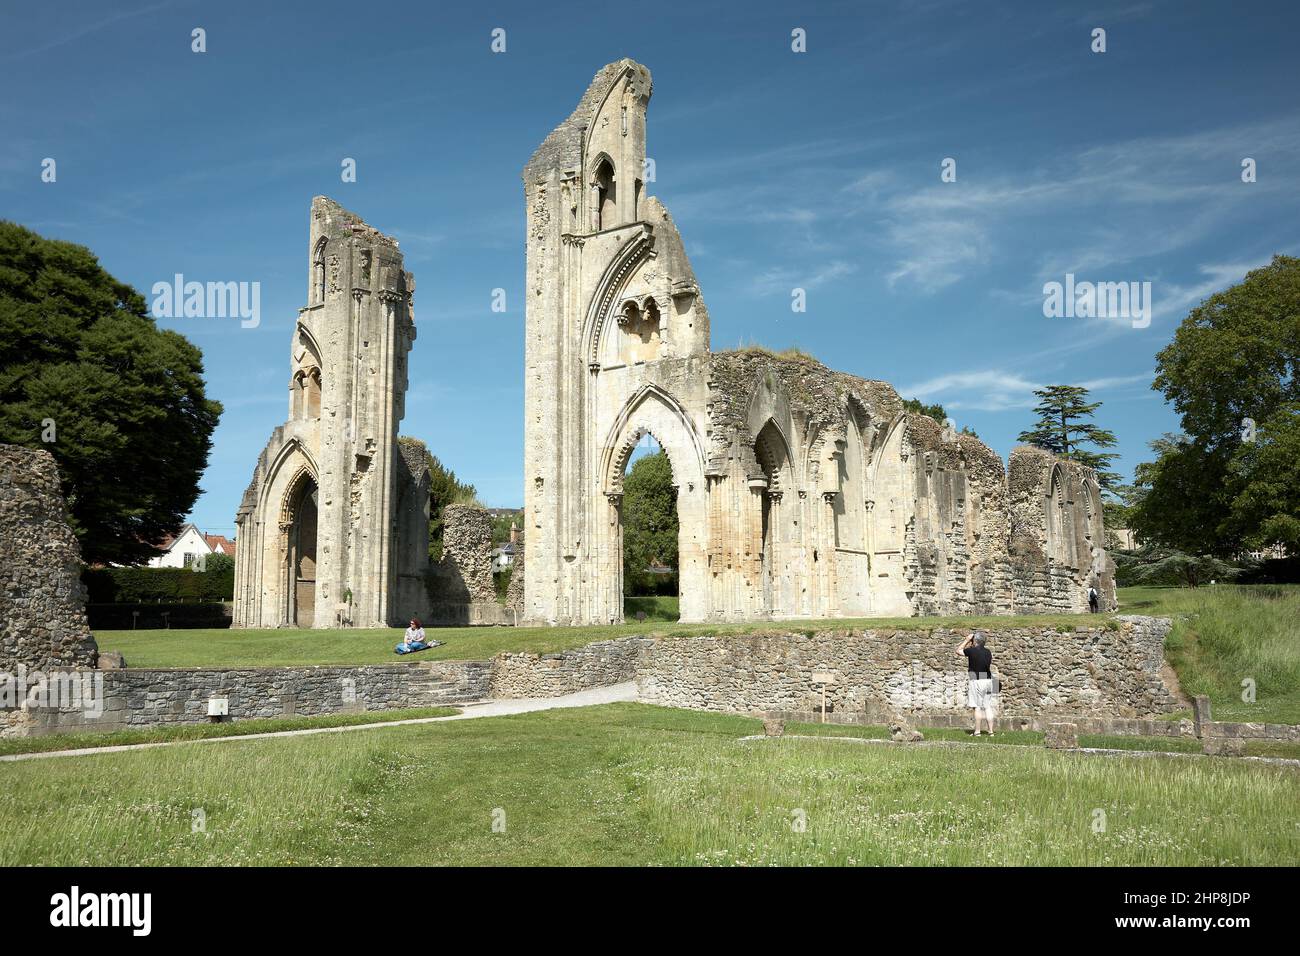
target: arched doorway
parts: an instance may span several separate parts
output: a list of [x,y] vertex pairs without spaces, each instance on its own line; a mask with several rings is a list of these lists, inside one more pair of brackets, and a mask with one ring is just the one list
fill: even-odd
[[759,432],[754,443],[754,452],[763,474],[763,482],[751,482],[751,489],[760,497],[759,550],[762,599],[761,609],[764,616],[789,616],[795,609],[794,595],[789,585],[789,567],[795,538],[787,511],[796,507],[796,502],[785,502],[785,494],[794,484],[792,464],[788,443],[775,422],[769,419]]
[[[690,622],[706,620],[710,603],[709,496],[705,481],[703,444],[699,434],[677,400],[656,385],[646,385],[629,400],[609,428],[601,457],[600,491],[605,518],[596,525],[595,551],[600,557],[601,578],[595,619],[609,622],[624,620],[624,590],[623,545],[625,514],[625,478],[637,452],[662,450],[671,473],[672,497],[677,519],[677,588],[679,621]],[[669,565],[670,544],[662,545],[659,563]]]
[[669,457],[651,433],[645,432],[637,442],[625,465],[620,512],[621,526],[620,530],[624,609],[625,620],[677,621],[680,617],[680,525],[677,506],[678,486]]
[[305,472],[289,498],[290,524],[288,539],[288,563],[290,605],[288,622],[302,628],[310,628],[314,625],[316,588],[318,503],[316,483]]

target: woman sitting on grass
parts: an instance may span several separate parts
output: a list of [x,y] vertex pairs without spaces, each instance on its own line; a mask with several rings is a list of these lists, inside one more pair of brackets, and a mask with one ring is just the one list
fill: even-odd
[[426,649],[431,646],[426,640],[426,636],[419,620],[414,618],[405,632],[403,641],[395,646],[395,652],[401,655]]

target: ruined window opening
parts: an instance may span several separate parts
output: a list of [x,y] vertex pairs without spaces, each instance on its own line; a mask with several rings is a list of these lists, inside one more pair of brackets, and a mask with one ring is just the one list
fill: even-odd
[[317,305],[324,302],[325,294],[325,252],[327,240],[323,237],[317,244],[312,263],[312,281],[310,301],[310,305]]
[[601,161],[596,170],[595,179],[596,218],[595,229],[599,231],[613,227],[617,221],[616,190],[615,173],[611,162],[606,158]]
[[304,377],[304,384],[306,415],[307,419],[315,419],[320,417],[321,405],[321,383],[320,370],[316,368],[311,368]]

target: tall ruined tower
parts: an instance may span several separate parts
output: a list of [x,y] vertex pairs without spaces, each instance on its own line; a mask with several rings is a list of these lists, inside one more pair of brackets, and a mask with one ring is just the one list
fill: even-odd
[[[623,468],[635,442],[651,433],[670,456],[678,489],[678,512],[704,515],[702,416],[688,412],[678,397],[685,390],[696,400],[685,404],[703,410],[707,376],[708,316],[675,228],[662,205],[646,196],[646,114],[652,80],[646,67],[624,58],[601,69],[572,113],[538,148],[523,172],[527,216],[525,422],[525,526],[529,548],[524,619],[535,622],[576,623],[608,622],[622,619],[621,497]],[[702,588],[685,586],[703,573],[703,541],[682,539],[683,619],[703,617]]]
[[414,278],[404,270],[398,243],[324,196],[312,199],[308,261],[307,305],[300,309],[291,344],[287,422],[276,428],[259,460],[238,512],[234,626],[332,627],[339,619],[362,627],[394,624],[405,610],[394,607],[399,572],[396,555],[421,551],[402,547],[398,535],[409,531],[396,520],[397,501],[413,477],[396,446],[408,380],[407,356],[415,337],[412,308]]

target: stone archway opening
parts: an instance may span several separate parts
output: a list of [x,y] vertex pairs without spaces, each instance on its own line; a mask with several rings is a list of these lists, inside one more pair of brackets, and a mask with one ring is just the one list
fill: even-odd
[[795,539],[791,516],[795,503],[785,503],[785,492],[793,483],[792,463],[786,440],[773,421],[768,420],[754,440],[754,455],[762,471],[762,478],[750,480],[751,490],[758,495],[760,512],[758,554],[761,589],[761,614],[772,617],[789,616],[795,609],[795,596],[782,586],[790,558],[789,552]]
[[624,615],[626,621],[676,621],[680,619],[681,577],[680,547],[681,525],[677,510],[678,484],[668,454],[649,431],[642,431],[626,460],[622,478],[622,501],[619,509]]
[[300,628],[311,628],[314,623],[316,608],[317,534],[318,516],[318,495],[316,483],[310,476],[304,474],[289,497],[290,520],[287,547],[288,592],[290,600],[289,622]]

